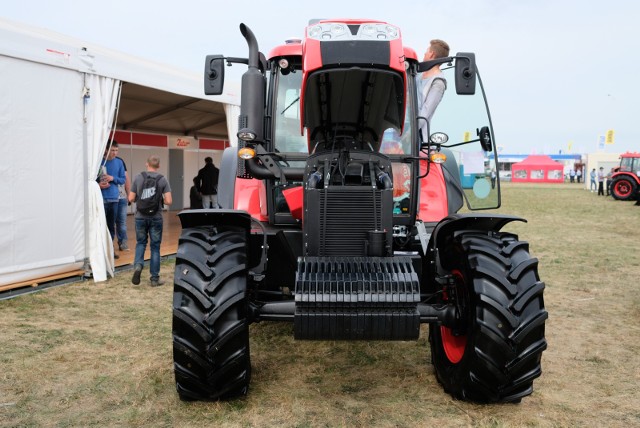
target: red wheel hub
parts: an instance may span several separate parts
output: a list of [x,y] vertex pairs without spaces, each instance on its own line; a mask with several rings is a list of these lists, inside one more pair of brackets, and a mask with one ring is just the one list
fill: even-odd
[[[451,363],[455,364],[461,361],[464,354],[467,343],[467,335],[454,335],[452,328],[441,326],[441,336],[443,348],[447,357]],[[455,280],[458,293],[464,293],[463,286],[464,288],[464,277],[460,271],[456,270],[452,272]],[[446,293],[443,297],[447,298]]]
[[631,191],[631,186],[629,182],[625,180],[622,180],[615,183],[615,190],[617,194],[621,197],[626,197],[630,195]]

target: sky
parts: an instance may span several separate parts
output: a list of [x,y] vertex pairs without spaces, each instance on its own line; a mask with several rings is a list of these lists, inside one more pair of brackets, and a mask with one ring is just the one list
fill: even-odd
[[[404,44],[413,48],[421,56],[432,38],[447,40],[453,52],[474,52],[491,111],[495,139],[502,154],[542,154],[640,151],[640,127],[639,122],[640,78],[640,2],[633,0],[416,0],[391,1],[369,0],[278,1],[160,0],[111,0],[107,2],[62,0],[0,0],[0,16],[15,22],[46,29],[129,54],[202,74],[206,54],[247,57],[246,43],[239,30],[239,23],[245,23],[255,33],[261,51],[265,54],[288,38],[301,37],[309,20],[319,18],[369,18],[388,22],[401,27]],[[599,137],[614,129],[614,144],[601,146]],[[239,77],[246,67],[234,64],[230,77]]]

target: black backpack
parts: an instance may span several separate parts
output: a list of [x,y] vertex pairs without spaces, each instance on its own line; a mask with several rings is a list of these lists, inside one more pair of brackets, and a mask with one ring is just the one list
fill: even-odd
[[162,199],[162,194],[158,187],[158,182],[163,176],[159,174],[152,176],[143,171],[141,174],[143,178],[142,190],[138,196],[136,203],[137,211],[146,216],[154,216],[161,207]]

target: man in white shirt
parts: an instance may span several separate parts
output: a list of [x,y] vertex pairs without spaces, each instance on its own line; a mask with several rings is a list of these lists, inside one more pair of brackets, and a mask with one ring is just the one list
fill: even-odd
[[[442,98],[446,89],[446,79],[444,78],[440,69],[440,65],[437,65],[417,76],[419,117],[419,128],[422,133],[423,141],[427,141],[429,137],[427,121],[430,123],[435,110]],[[423,61],[427,61],[449,56],[449,45],[445,42],[438,39],[430,40],[430,45],[424,55]]]

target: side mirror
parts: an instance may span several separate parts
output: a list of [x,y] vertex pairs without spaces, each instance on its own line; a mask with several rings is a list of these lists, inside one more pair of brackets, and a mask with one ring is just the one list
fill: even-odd
[[476,72],[475,53],[469,53],[461,52],[456,54],[455,71],[455,79],[456,93],[459,95],[471,95],[475,94],[476,80]]
[[477,135],[478,135],[481,146],[484,151],[488,152],[492,151],[492,141],[490,131],[488,126],[484,126],[477,130]]
[[206,55],[204,74],[204,91],[206,95],[221,95],[223,91],[224,81],[224,56],[220,55]]

